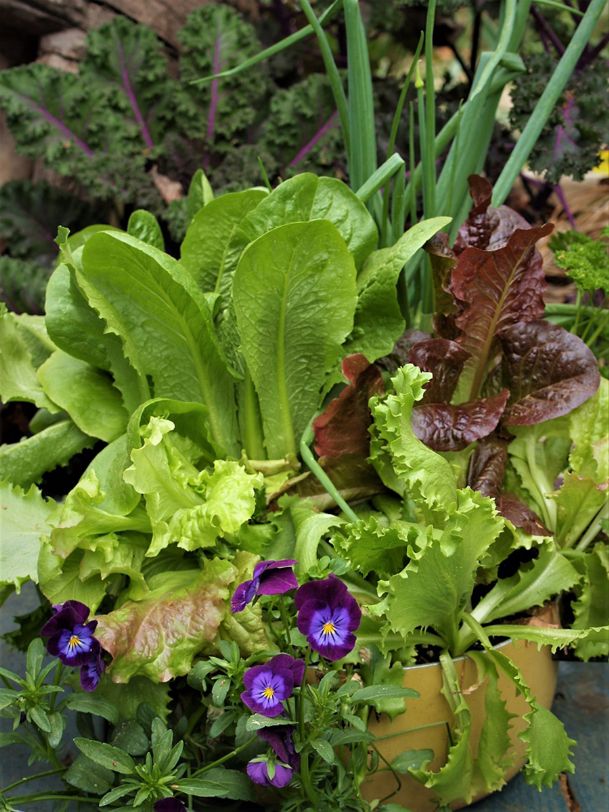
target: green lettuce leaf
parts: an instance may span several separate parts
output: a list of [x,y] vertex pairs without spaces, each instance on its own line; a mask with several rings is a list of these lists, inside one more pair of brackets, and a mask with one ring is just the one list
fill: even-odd
[[333,545],[344,557],[348,559],[356,570],[364,576],[372,572],[381,577],[387,577],[403,569],[407,556],[415,556],[416,552],[426,546],[431,529],[400,521],[389,524],[380,513],[359,521],[346,524],[332,538]]
[[104,581],[112,574],[126,575],[131,579],[130,594],[134,592],[134,584],[140,586],[143,595],[149,590],[142,571],[142,566],[149,541],[147,536],[131,533],[124,533],[118,534],[112,533],[106,536],[97,536],[80,544],[85,549],[80,563],[79,576],[84,582],[93,575],[97,575]]
[[256,507],[256,493],[263,485],[262,474],[249,474],[239,462],[226,460],[215,460],[213,471],[207,470],[199,471],[192,462],[192,444],[176,432],[173,421],[152,415],[140,432],[143,444],[131,451],[132,465],[124,472],[124,478],[137,492],[145,495],[147,509],[153,529],[153,537],[147,556],[153,556],[174,541],[183,549],[192,550],[213,546],[218,538],[236,533],[254,514]]
[[[243,353],[259,399],[266,447],[269,457],[277,459],[296,454],[300,437],[321,403],[321,392],[329,376],[337,369],[342,343],[352,328],[356,299],[354,262],[336,228],[327,221],[283,225],[262,236],[249,246],[242,256],[234,276],[233,299]],[[272,198],[271,194],[258,208]]]
[[203,291],[214,292],[221,295],[227,306],[233,274],[242,250],[242,244],[234,245],[233,238],[245,216],[268,194],[265,190],[253,188],[240,192],[225,194],[211,201],[195,215],[187,231],[181,250],[180,262],[188,271],[199,288]]
[[574,444],[570,454],[569,461],[574,472],[580,476],[589,477],[599,484],[609,482],[609,380],[601,378],[600,386],[596,394],[571,414],[569,422],[569,432]]
[[165,249],[164,239],[161,228],[157,219],[152,213],[144,209],[137,209],[130,215],[127,227],[127,233],[156,248],[162,251]]
[[96,617],[99,623],[96,634],[102,645],[112,655],[113,660],[108,672],[114,682],[128,682],[133,676],[145,676],[154,681],[166,682],[177,676],[183,676],[189,672],[194,656],[213,643],[217,636],[221,623],[228,611],[229,585],[235,580],[236,570],[228,561],[217,560],[207,561],[203,570],[164,573],[160,577],[160,585],[154,587],[144,601],[127,601],[110,613]]
[[38,563],[38,578],[40,590],[52,604],[58,604],[70,600],[76,600],[85,604],[94,612],[104,598],[109,584],[102,581],[100,576],[92,573],[85,581],[81,573],[81,564],[84,554],[82,550],[77,550],[65,560],[54,554],[50,545],[45,543],[41,545]]
[[436,533],[402,571],[389,579],[389,598],[386,614],[392,629],[399,634],[408,635],[416,630],[431,627],[442,636],[451,650],[456,642],[456,620],[471,598],[479,563],[504,527],[504,521],[497,512],[492,500],[468,489],[457,491],[458,503],[456,511],[446,519],[441,532]]
[[251,242],[272,229],[285,224],[317,220],[329,220],[340,233],[353,257],[356,268],[360,268],[368,255],[376,247],[378,236],[374,221],[366,208],[346,184],[334,178],[318,177],[310,173],[303,173],[282,183],[265,198],[246,216],[234,239],[235,244],[240,244],[243,248]]
[[57,349],[38,369],[38,378],[48,396],[70,415],[75,424],[86,434],[110,442],[125,432],[128,416],[119,392],[112,384],[111,379],[101,371],[80,360]]
[[126,234],[115,232],[94,234],[83,248],[83,272],[78,274],[78,282],[90,303],[106,322],[108,330],[120,336],[126,356],[141,376],[150,376],[156,396],[203,403],[208,410],[211,433],[218,447],[230,453],[238,453],[233,382],[217,342],[208,306],[188,275],[174,259]]
[[2,532],[0,536],[0,583],[2,587],[13,586],[19,591],[22,584],[28,580],[38,581],[38,560],[41,542],[41,537],[49,533],[51,519],[57,507],[53,500],[45,500],[35,486],[31,486],[29,490],[25,491],[3,481],[0,485],[0,509],[2,513]]
[[434,234],[450,222],[452,218],[439,217],[419,222],[408,230],[393,246],[372,252],[367,258],[357,281],[358,297],[354,328],[346,347],[348,353],[361,353],[371,362],[391,352],[396,342],[404,331],[405,323],[397,297],[397,283],[403,267]]
[[598,542],[591,551],[579,554],[573,560],[573,564],[582,575],[582,579],[576,590],[577,598],[572,605],[574,616],[572,627],[576,629],[586,629],[605,626],[604,630],[593,632],[583,639],[576,641],[574,648],[577,655],[584,660],[609,654],[609,573],[609,545]]
[[39,329],[39,317],[19,315],[8,312],[4,304],[0,302],[0,398],[4,404],[14,400],[32,402],[40,408],[45,408],[51,412],[59,411],[58,407],[46,395],[37,376],[37,369],[55,348],[44,332],[44,325]]
[[547,544],[540,548],[538,557],[528,564],[520,567],[516,574],[506,578],[501,578],[476,606],[472,613],[475,619],[481,623],[488,623],[499,618],[526,612],[536,606],[540,606],[551,598],[568,590],[578,582],[580,576],[577,571],[561,553],[555,550],[553,544]]
[[53,522],[50,543],[52,553],[63,560],[85,541],[121,531],[150,532],[149,519],[140,503],[141,497],[122,477],[129,462],[127,438],[123,435],[98,453],[77,484],[67,496]]
[[439,454],[428,448],[415,436],[411,423],[412,412],[415,402],[423,398],[425,385],[432,375],[424,373],[414,366],[409,364],[400,368],[391,380],[394,391],[385,396],[373,397],[369,403],[375,421],[371,427],[372,441],[372,461],[385,484],[402,494],[406,491],[414,499],[419,509],[425,514],[441,517],[451,512],[457,504],[457,490],[455,476],[450,463]]
[[607,503],[607,494],[608,484],[597,485],[594,480],[569,472],[565,474],[563,483],[559,490],[549,495],[556,501],[557,515],[555,533],[556,540],[559,545],[566,548],[575,546],[592,521]]
[[95,440],[81,431],[71,420],[61,420],[46,427],[31,437],[22,438],[19,442],[0,446],[0,477],[23,487],[39,482],[43,474],[69,462],[72,457],[84,449],[94,445]]

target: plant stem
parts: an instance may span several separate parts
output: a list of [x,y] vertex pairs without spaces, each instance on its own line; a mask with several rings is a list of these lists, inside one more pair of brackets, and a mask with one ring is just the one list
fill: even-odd
[[591,523],[585,533],[575,547],[576,550],[581,551],[586,550],[589,545],[594,541],[601,529],[603,520],[609,517],[609,502],[606,502],[600,509]]
[[243,744],[221,757],[207,764],[203,767],[191,774],[190,779],[201,775],[213,768],[222,764],[231,759],[247,748],[257,740],[257,736],[255,735]]
[[305,668],[298,698],[298,723],[300,743],[302,748],[300,754],[300,775],[303,787],[308,798],[315,808],[318,800],[317,795],[311,781],[308,759],[309,755],[308,751],[304,745],[306,739],[305,732],[305,717],[304,710],[307,673],[307,668],[309,664],[308,649],[305,658]]
[[1,789],[0,790],[0,796],[11,790],[28,782],[53,775],[63,772],[65,768],[63,767],[42,772],[28,776],[26,776],[16,781]]
[[41,793],[41,794],[21,796],[15,796],[5,799],[6,801],[13,802],[20,804],[28,804],[48,800],[62,800],[88,804],[99,805],[99,798],[94,798],[64,794],[49,794]]
[[354,522],[359,521],[358,517],[343,498],[338,490],[316,460],[309,446],[313,438],[312,420],[303,434],[300,443],[300,453],[303,461],[349,519]]

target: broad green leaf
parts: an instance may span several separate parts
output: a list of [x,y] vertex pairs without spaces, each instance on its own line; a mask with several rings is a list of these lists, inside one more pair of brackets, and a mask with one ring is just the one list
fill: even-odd
[[41,541],[41,536],[47,535],[50,529],[49,523],[56,507],[55,503],[45,500],[34,485],[27,492],[6,483],[0,483],[0,509],[2,513],[2,531],[0,535],[0,585],[13,585],[19,591],[22,583],[28,580],[38,581],[38,560]]
[[89,577],[85,582],[81,578],[80,568],[83,554],[81,550],[76,551],[65,561],[52,553],[47,544],[43,544],[40,549],[38,561],[38,578],[41,591],[52,604],[58,604],[70,600],[77,600],[85,604],[94,611],[102,601],[108,585],[97,576]]
[[563,482],[559,490],[549,494],[556,502],[557,515],[555,532],[557,545],[568,548],[575,546],[592,521],[607,501],[607,485],[597,485],[595,481],[587,477],[582,477],[568,471],[564,476]]
[[207,407],[212,437],[219,447],[230,453],[237,453],[237,428],[234,404],[234,387],[217,342],[209,309],[205,300],[182,267],[169,256],[129,236],[118,233],[99,233],[90,239],[83,250],[83,269],[77,278],[90,303],[106,322],[108,330],[117,334],[122,339],[125,355],[140,375],[150,376],[156,396],[203,403]]
[[370,405],[374,420],[372,428],[372,460],[385,484],[401,493],[408,492],[423,513],[443,517],[455,507],[457,498],[456,480],[450,463],[439,454],[431,450],[415,437],[411,423],[411,416],[415,402],[422,399],[425,385],[431,376],[408,364],[399,369],[392,379],[393,391],[384,397],[372,397]]
[[[587,629],[593,627],[609,626],[609,549],[606,544],[597,543],[592,550],[581,553],[572,562],[583,577],[576,590],[577,598],[572,605],[574,616],[572,627],[576,629]],[[575,650],[580,659],[587,660],[591,657],[605,656],[609,655],[609,631],[605,627],[605,631],[592,632],[586,638],[575,643]]]
[[128,416],[119,393],[108,376],[83,361],[73,357],[57,349],[38,369],[38,377],[47,395],[59,406],[67,412],[81,431],[88,435],[110,442],[125,432]]
[[[143,755],[148,751],[149,741],[147,736],[141,725],[135,721],[124,721],[117,726],[112,737],[112,744],[122,750],[133,756]],[[133,680],[134,685],[138,680]]]
[[84,755],[105,768],[122,774],[132,774],[135,769],[135,764],[132,758],[125,752],[109,744],[80,737],[76,737],[73,742]]
[[[38,358],[33,355],[31,344],[28,340],[26,321],[23,317],[7,311],[4,304],[0,302],[0,399],[5,403],[16,400],[30,402],[56,413],[58,408],[44,392],[36,374],[36,369],[45,360],[38,352]],[[47,356],[54,350],[50,341]]]
[[157,219],[151,212],[141,209],[137,209],[131,213],[127,227],[127,233],[148,244],[162,251],[165,249],[163,234]]
[[601,378],[599,389],[596,394],[569,416],[569,431],[574,444],[569,459],[572,468],[576,474],[592,478],[597,484],[606,483],[609,479],[609,380]]
[[243,772],[236,770],[231,770],[220,767],[215,767],[204,772],[201,778],[187,778],[177,781],[176,785],[182,793],[190,796],[201,797],[214,797],[245,801],[254,801],[255,797],[251,783]]
[[321,403],[321,392],[330,374],[335,371],[339,359],[341,344],[351,330],[355,305],[355,271],[353,260],[336,228],[329,223],[322,221],[281,226],[261,237],[249,246],[241,258],[234,277],[233,297],[237,323],[242,342],[242,350],[259,399],[268,457],[277,459],[296,454],[300,437]]
[[524,565],[512,576],[498,580],[494,586],[477,605],[472,613],[476,620],[481,623],[488,623],[499,618],[519,614],[541,605],[552,597],[567,591],[578,581],[580,576],[577,571],[562,554],[548,544],[540,548],[538,557],[528,564]]
[[609,626],[580,629],[566,629],[528,625],[498,624],[493,624],[483,627],[488,636],[507,637],[517,640],[521,639],[536,643],[538,647],[545,646],[551,647],[552,653],[585,639],[596,632],[603,633],[605,641],[609,635]]
[[391,352],[396,342],[404,331],[405,324],[397,297],[397,285],[400,274],[405,265],[432,236],[452,220],[447,217],[438,217],[418,223],[408,230],[393,246],[375,251],[369,255],[357,280],[358,296],[354,328],[346,347],[348,353],[361,353],[371,362]]
[[272,229],[285,224],[324,219],[335,225],[353,256],[356,267],[360,268],[366,258],[376,246],[378,237],[374,221],[364,205],[345,183],[333,178],[319,177],[310,173],[303,173],[282,183],[255,208],[245,219],[233,242],[243,247]]
[[97,795],[102,795],[110,789],[114,781],[114,776],[112,771],[81,754],[75,760],[70,766],[63,777],[67,783],[85,792]]
[[188,673],[194,656],[214,641],[222,621],[228,611],[229,585],[233,583],[236,571],[230,563],[219,560],[207,561],[203,571],[193,570],[162,574],[159,586],[154,586],[143,601],[127,600],[118,608],[107,614],[99,616],[96,634],[102,645],[114,657],[108,672],[114,681],[125,682],[137,675],[146,676],[155,681],[165,681]]
[[149,536],[130,533],[124,533],[118,534],[112,533],[104,536],[99,536],[81,541],[81,547],[85,548],[80,564],[80,576],[84,582],[92,576],[99,576],[104,581],[111,575],[116,574],[126,576],[130,579],[130,596],[134,595],[135,590],[139,587],[144,595],[149,590],[142,572],[142,567],[149,542]]
[[116,725],[119,719],[118,710],[108,701],[94,694],[74,693],[67,698],[65,702],[66,706],[71,709],[79,712],[92,714],[104,718],[112,724]]
[[201,290],[220,294],[225,302],[228,302],[232,277],[243,249],[242,245],[232,243],[233,238],[245,216],[268,194],[263,189],[250,189],[244,191],[226,194],[209,202],[194,216],[181,247],[181,263]]
[[[133,677],[128,684],[113,682],[109,676],[104,675],[94,694],[102,698],[114,705],[118,712],[120,721],[126,723],[134,723],[138,709],[144,702],[150,709],[152,714],[165,720],[169,717],[169,684],[155,682],[140,676]],[[136,742],[135,747],[141,746],[141,738],[140,733],[126,730],[127,742]],[[131,752],[131,745],[123,747],[130,755],[138,755],[141,753]],[[117,736],[123,729],[120,725],[117,729]],[[116,745],[122,747],[122,743]]]
[[299,512],[295,509],[301,505],[295,505],[291,513],[295,523],[296,535],[296,542],[294,552],[294,558],[297,563],[295,568],[297,575],[304,576],[314,567],[318,559],[317,551],[321,540],[331,528],[344,524],[341,518],[331,514],[312,511],[299,520]]
[[457,618],[470,600],[480,560],[504,527],[504,521],[497,513],[491,500],[473,491],[465,490],[458,491],[458,507],[456,512],[447,519],[443,531],[435,536],[421,552],[419,556],[411,561],[402,572],[395,575],[388,581],[390,589],[387,616],[393,630],[405,636],[416,630],[431,627],[444,637],[449,647],[453,646]]
[[0,479],[5,479],[23,487],[39,481],[45,473],[69,462],[74,455],[85,449],[94,445],[95,439],[82,432],[71,420],[62,420],[45,428],[31,437],[22,438],[19,442],[0,446]]
[[327,764],[334,764],[336,759],[333,746],[325,739],[314,739],[310,741],[310,745]]

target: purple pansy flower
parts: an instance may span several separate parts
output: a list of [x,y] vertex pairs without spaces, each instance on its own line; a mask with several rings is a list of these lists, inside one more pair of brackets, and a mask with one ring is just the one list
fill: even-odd
[[155,802],[154,807],[154,812],[187,812],[187,808],[182,801],[174,797],[166,798]]
[[283,711],[283,701],[291,696],[295,685],[302,681],[305,667],[304,661],[295,659],[286,654],[281,654],[274,657],[265,664],[252,667],[245,672],[243,681],[246,689],[241,695],[241,699],[247,707],[254,712],[270,717],[279,716]]
[[280,789],[286,787],[292,779],[293,771],[291,767],[270,761],[265,758],[251,760],[247,765],[246,770],[249,777],[253,782],[262,785],[275,787]]
[[353,633],[359,626],[361,621],[361,610],[356,600],[352,597],[344,583],[333,574],[326,579],[310,582],[300,587],[295,596],[295,601],[298,612],[297,627],[306,637],[311,647],[328,660],[338,660],[345,656],[354,648],[356,639]]
[[66,666],[81,666],[99,652],[99,644],[93,634],[97,626],[97,621],[86,622],[89,615],[89,607],[73,599],[64,603],[53,606],[54,614],[41,630],[41,636],[49,638],[47,642],[47,649],[50,654],[59,658]]
[[296,752],[293,740],[293,728],[287,725],[283,727],[264,728],[258,731],[258,736],[270,746],[280,761],[296,770],[299,768],[300,760],[299,756]]
[[255,566],[252,579],[241,583],[236,589],[232,597],[231,606],[233,612],[240,612],[259,595],[271,595],[282,594],[298,587],[298,583],[292,569],[295,564],[295,560],[284,560],[274,561],[262,561]]
[[74,667],[80,666],[80,677],[81,685],[85,691],[93,691],[97,686],[105,668],[100,643],[93,635],[97,625],[97,621],[86,622],[90,612],[89,608],[79,601],[69,600],[64,603],[53,606],[54,614],[41,630],[41,636],[47,638],[47,649],[50,654],[59,658],[63,664]]

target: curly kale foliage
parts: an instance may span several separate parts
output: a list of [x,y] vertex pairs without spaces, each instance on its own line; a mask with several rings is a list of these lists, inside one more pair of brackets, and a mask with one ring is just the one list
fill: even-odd
[[50,272],[49,268],[35,262],[18,259],[6,256],[0,256],[0,298],[12,311],[39,314],[43,312],[46,286]]
[[[529,159],[529,165],[536,171],[544,173],[548,181],[555,184],[565,175],[580,179],[598,163],[598,152],[609,139],[609,107],[606,102],[609,85],[609,61],[598,60],[576,70],[570,80],[547,123]],[[558,58],[548,52],[525,56],[527,71],[512,90],[513,107],[509,116],[512,126],[517,129],[523,129],[557,64]]]
[[576,231],[571,231],[558,234],[551,239],[550,246],[555,255],[555,261],[558,266],[564,269],[582,291],[591,292],[601,289],[609,294],[609,247],[606,241],[609,237],[609,228],[605,228],[601,234],[606,240],[597,240]]

